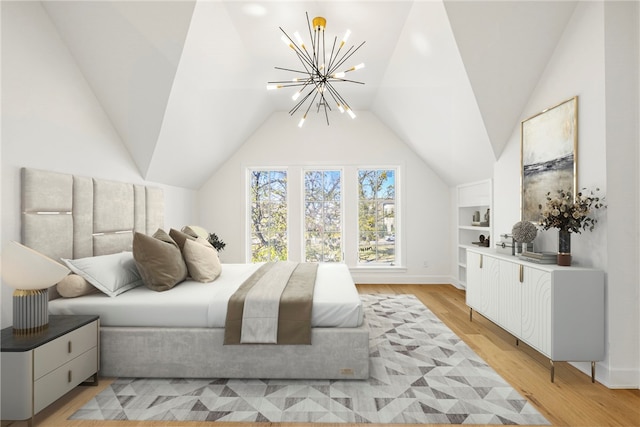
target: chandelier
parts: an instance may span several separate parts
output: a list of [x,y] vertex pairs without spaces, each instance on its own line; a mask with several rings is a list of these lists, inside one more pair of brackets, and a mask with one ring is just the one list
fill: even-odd
[[328,113],[333,105],[342,113],[346,112],[352,119],[356,117],[348,103],[338,92],[334,86],[337,83],[350,82],[348,83],[364,84],[363,82],[347,79],[346,74],[364,67],[363,63],[344,69],[344,64],[357,51],[361,48],[364,42],[354,48],[354,45],[343,51],[351,30],[347,30],[339,45],[336,36],[330,46],[325,45],[325,33],[326,19],[322,17],[314,17],[311,25],[308,14],[306,14],[311,46],[306,45],[298,32],[293,33],[296,42],[279,26],[283,34],[282,41],[294,51],[303,68],[297,69],[275,67],[276,69],[294,73],[296,77],[289,80],[268,82],[267,89],[272,90],[290,87],[298,88],[291,98],[297,103],[288,111],[292,116],[302,108],[305,112],[297,126],[302,127],[309,111],[314,104],[317,112],[324,112],[328,126],[329,122]]

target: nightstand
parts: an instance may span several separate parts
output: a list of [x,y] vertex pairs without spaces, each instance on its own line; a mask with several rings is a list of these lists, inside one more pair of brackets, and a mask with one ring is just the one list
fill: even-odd
[[26,336],[13,335],[12,326],[1,330],[1,356],[2,390],[1,415],[3,420],[28,420],[28,425],[32,425],[34,415],[77,386],[90,380],[87,384],[97,385],[99,366],[99,316],[87,315],[50,315],[48,329],[36,335]]

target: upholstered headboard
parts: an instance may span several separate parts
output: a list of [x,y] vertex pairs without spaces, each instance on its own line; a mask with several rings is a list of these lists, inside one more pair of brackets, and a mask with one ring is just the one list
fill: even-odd
[[27,168],[21,169],[22,243],[56,260],[62,258],[75,259],[98,255],[104,255],[132,249],[133,231],[150,234],[163,227],[164,217],[164,200],[163,191],[159,188]]

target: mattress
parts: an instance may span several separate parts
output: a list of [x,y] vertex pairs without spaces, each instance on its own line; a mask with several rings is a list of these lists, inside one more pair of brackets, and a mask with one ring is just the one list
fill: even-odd
[[[221,274],[214,282],[204,283],[188,280],[165,292],[156,292],[142,286],[133,289],[114,297],[99,293],[73,298],[59,298],[49,302],[49,313],[54,314],[88,314],[99,315],[101,326],[148,327],[197,327],[224,328],[228,299],[238,288],[261,264],[223,264]],[[356,288],[347,266],[343,264],[326,264],[320,263],[317,273],[312,312],[312,327],[343,327],[347,328],[361,326],[363,319],[363,307]]]

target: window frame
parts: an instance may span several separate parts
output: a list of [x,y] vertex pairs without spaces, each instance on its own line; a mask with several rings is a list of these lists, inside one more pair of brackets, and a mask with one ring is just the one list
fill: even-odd
[[302,216],[301,221],[301,250],[300,259],[306,262],[306,206],[306,188],[305,181],[307,172],[315,172],[336,171],[340,173],[340,255],[341,259],[336,263],[346,263],[345,254],[345,218],[345,172],[344,167],[338,166],[316,166],[308,165],[301,168],[301,195],[300,199]]
[[[400,268],[404,265],[402,257],[402,223],[403,221],[401,205],[401,192],[402,188],[401,183],[401,165],[366,165],[368,166],[357,165],[355,168],[355,198],[356,210],[355,227],[356,231],[355,254],[355,268],[360,269],[379,269],[384,270],[389,269]],[[372,171],[370,170],[383,171],[394,171],[394,227],[395,231],[394,244],[394,261],[390,263],[376,262],[361,262],[359,250],[360,248],[360,226],[359,221],[360,215],[360,211],[359,176],[361,170]]]
[[290,210],[291,199],[290,182],[291,175],[289,167],[266,166],[262,167],[258,166],[256,167],[249,166],[245,168],[245,183],[244,187],[246,192],[245,197],[245,237],[244,241],[246,246],[245,251],[245,263],[253,263],[252,242],[252,202],[251,198],[252,190],[252,174],[255,172],[272,172],[276,171],[285,173],[287,182],[285,199],[286,207],[286,236],[287,240],[286,244],[287,258],[288,260],[290,257],[291,237]]

